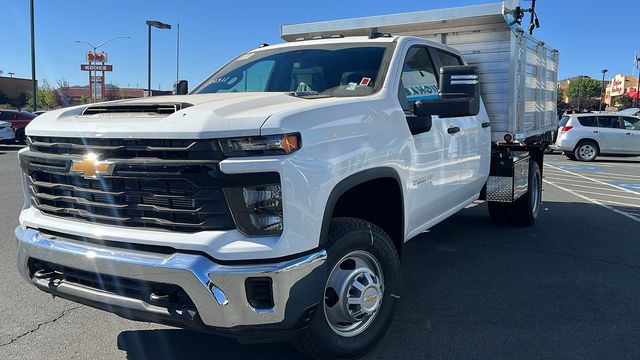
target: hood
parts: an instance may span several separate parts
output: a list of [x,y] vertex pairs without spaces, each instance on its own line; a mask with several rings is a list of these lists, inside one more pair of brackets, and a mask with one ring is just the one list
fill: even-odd
[[[261,127],[268,117],[278,112],[325,103],[332,99],[307,99],[299,98],[282,93],[226,93],[222,94],[204,94],[177,96],[162,96],[107,102],[73,107],[48,112],[37,117],[26,127],[26,134],[34,136],[132,138],[209,138],[258,135]],[[139,112],[141,107],[156,109],[158,104],[166,106],[159,112]],[[170,110],[174,104],[180,104],[177,111]]]

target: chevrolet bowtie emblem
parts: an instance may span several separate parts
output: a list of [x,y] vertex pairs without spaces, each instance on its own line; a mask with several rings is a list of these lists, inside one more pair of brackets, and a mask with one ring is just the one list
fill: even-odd
[[99,161],[97,155],[90,153],[83,156],[83,160],[74,160],[71,165],[70,169],[70,173],[78,173],[82,174],[84,178],[91,179],[97,178],[97,175],[109,175],[113,172],[114,164],[113,162],[103,161]]

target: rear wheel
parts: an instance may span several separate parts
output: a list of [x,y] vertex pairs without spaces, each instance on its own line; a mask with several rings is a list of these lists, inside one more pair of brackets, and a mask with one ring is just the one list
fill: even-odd
[[301,333],[295,344],[299,351],[312,359],[355,359],[365,354],[374,348],[387,331],[393,317],[400,287],[400,276],[398,255],[392,240],[382,229],[366,221],[352,218],[337,218],[332,220],[328,242],[327,276],[325,285],[324,298],[308,328]]
[[598,156],[599,152],[599,148],[597,144],[593,141],[589,140],[585,140],[578,144],[578,145],[574,151],[574,155],[577,160],[587,162],[592,161]]
[[489,202],[488,205],[489,215],[493,221],[500,224],[511,223],[522,226],[529,226],[534,224],[537,219],[541,205],[542,183],[541,171],[537,162],[530,160],[529,166],[528,191],[515,201],[511,203]]

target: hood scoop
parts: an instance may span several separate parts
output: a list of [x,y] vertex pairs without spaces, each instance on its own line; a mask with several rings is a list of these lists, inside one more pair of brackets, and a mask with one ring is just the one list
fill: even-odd
[[142,116],[146,116],[169,115],[188,107],[192,106],[192,104],[186,103],[161,103],[157,104],[124,104],[102,105],[96,105],[87,107],[82,114],[84,116],[89,116],[119,114],[125,114],[130,117],[133,114],[138,114]]

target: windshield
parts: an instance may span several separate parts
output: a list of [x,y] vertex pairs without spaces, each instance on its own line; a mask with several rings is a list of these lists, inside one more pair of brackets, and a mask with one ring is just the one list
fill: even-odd
[[245,53],[228,64],[196,88],[193,93],[267,92],[294,92],[309,96],[364,96],[373,94],[382,87],[387,61],[383,60],[392,44],[333,44],[298,47],[290,47]]

